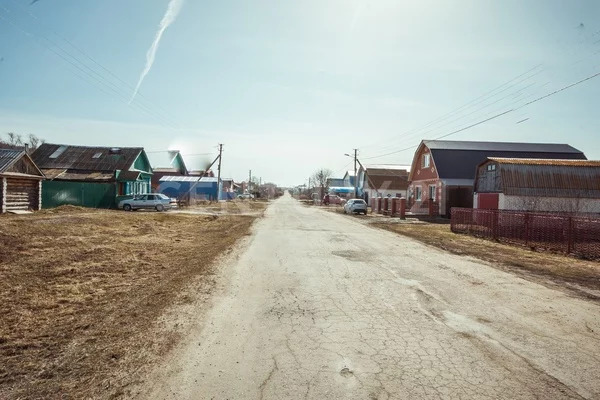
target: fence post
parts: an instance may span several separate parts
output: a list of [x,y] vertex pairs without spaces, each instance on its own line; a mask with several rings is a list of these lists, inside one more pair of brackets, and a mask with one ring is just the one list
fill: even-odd
[[400,205],[400,217],[401,219],[405,219],[406,207],[407,200],[403,197],[401,197],[399,201]]
[[498,239],[498,227],[499,211],[497,210],[493,210],[492,219],[492,235],[493,239],[497,241]]
[[391,217],[396,217],[398,212],[398,206],[399,198],[395,197],[391,199]]
[[573,217],[569,217],[568,222],[568,227],[567,236],[568,234],[567,243],[568,241],[567,250],[567,254],[570,254],[573,250],[574,240],[573,235],[574,237],[573,221]]
[[434,216],[435,214],[435,206],[434,201],[430,199],[428,205],[428,215],[430,216]]
[[525,245],[528,246],[529,246],[530,233],[530,214],[527,212],[526,211],[524,218],[525,239]]
[[377,204],[378,204],[377,208],[377,212],[378,214],[382,214],[383,213],[382,206],[382,200],[384,200],[380,197],[378,198],[377,199]]

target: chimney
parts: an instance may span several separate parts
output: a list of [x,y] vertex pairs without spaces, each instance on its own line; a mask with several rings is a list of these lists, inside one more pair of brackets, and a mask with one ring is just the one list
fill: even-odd
[[29,144],[25,143],[24,146],[24,150],[26,154],[29,154]]

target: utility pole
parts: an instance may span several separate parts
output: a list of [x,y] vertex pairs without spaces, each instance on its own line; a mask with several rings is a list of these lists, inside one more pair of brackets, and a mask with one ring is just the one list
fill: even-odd
[[355,179],[354,186],[354,198],[357,198],[358,181],[357,170],[357,150],[359,149],[354,149],[354,181]]
[[219,154],[218,173],[218,177],[217,186],[218,188],[217,201],[221,199],[221,194],[222,190],[221,183],[221,170],[222,156],[222,152],[223,144],[219,144]]
[[250,190],[251,186],[252,172],[253,171],[249,170],[249,174],[248,187],[247,189],[249,194],[251,194],[251,188]]

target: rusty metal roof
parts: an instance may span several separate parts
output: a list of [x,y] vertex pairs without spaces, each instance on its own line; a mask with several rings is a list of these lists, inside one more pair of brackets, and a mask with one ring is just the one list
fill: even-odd
[[600,161],[576,160],[553,160],[492,158],[487,162],[481,163],[480,169],[491,162],[497,162],[503,193],[507,195],[549,197],[580,198],[600,198]]
[[503,164],[528,165],[544,165],[567,166],[571,166],[575,167],[580,166],[585,166],[596,167],[600,166],[600,160],[575,160],[553,159],[531,159],[509,158],[490,157],[488,160],[491,160]]
[[33,153],[32,158],[39,168],[44,169],[61,169],[89,171],[113,172],[116,170],[128,170],[144,148],[138,147],[129,148],[125,147],[120,148],[102,147],[76,146],[44,143]]
[[106,182],[114,180],[114,173],[107,172],[89,171],[73,171],[65,169],[44,169],[43,171],[45,176],[50,180],[58,180],[81,181],[87,181]]

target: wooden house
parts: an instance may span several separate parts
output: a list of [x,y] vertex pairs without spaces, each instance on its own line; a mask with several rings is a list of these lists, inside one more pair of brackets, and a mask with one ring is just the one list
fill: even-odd
[[41,207],[42,180],[44,179],[44,175],[25,151],[16,149],[0,149],[0,213],[15,211],[28,211],[39,210]]
[[130,148],[77,146],[44,143],[33,153],[32,158],[48,179],[43,183],[43,208],[50,208],[65,204],[69,204],[97,208],[112,208],[116,207],[118,197],[146,193],[152,191],[150,185],[152,173],[152,168],[143,148],[139,147]]

